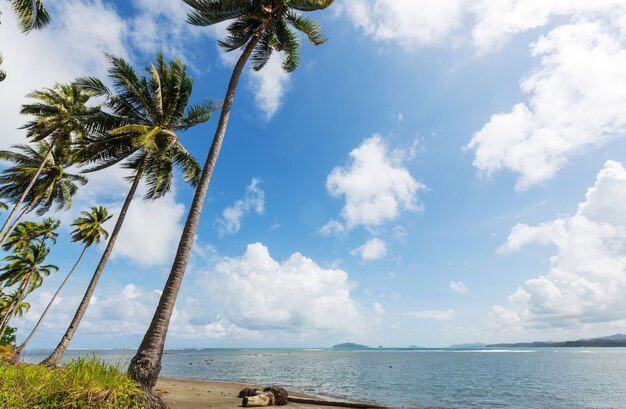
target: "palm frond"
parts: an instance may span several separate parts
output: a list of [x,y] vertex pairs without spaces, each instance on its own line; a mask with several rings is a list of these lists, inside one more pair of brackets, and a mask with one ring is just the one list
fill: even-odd
[[301,11],[308,12],[320,10],[324,9],[330,6],[334,3],[334,0],[287,0],[287,7],[295,9]]
[[286,14],[286,18],[292,26],[306,35],[311,43],[316,46],[322,44],[327,41],[327,39],[319,23],[314,19],[300,15],[290,10]]
[[249,13],[254,6],[255,1],[245,0],[182,0],[193,9],[189,12],[187,20],[190,24],[200,26],[207,26],[219,23],[225,21],[241,17]]
[[13,11],[17,14],[18,18],[19,24],[23,32],[27,33],[34,29],[40,29],[47,25],[51,20],[49,15],[41,0],[10,0]]

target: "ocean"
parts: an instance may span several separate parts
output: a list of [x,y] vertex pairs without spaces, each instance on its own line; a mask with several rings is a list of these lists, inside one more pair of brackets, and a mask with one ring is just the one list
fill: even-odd
[[[540,349],[479,350],[424,349],[410,350],[381,349],[373,350],[287,349],[237,349],[167,350],[163,358],[162,375],[176,377],[228,381],[263,385],[278,384],[290,389],[334,399],[372,402],[391,407],[432,408],[463,408],[576,409],[626,408],[626,348],[546,348]],[[70,350],[65,359],[94,352],[105,359],[125,366],[135,351],[108,350],[87,351]],[[24,354],[27,360],[35,362],[46,356],[47,351],[33,350]]]

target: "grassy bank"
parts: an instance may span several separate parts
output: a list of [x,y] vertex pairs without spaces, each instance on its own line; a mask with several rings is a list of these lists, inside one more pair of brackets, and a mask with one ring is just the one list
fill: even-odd
[[124,409],[138,409],[143,407],[136,399],[142,394],[137,387],[118,366],[106,363],[94,356],[74,360],[61,369],[51,369],[38,365],[14,365],[0,360],[0,409],[21,409],[25,408],[42,409],[89,408]]

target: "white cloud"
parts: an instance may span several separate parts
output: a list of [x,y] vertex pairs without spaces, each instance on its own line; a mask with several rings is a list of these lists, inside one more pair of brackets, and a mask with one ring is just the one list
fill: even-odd
[[521,87],[529,96],[528,103],[519,103],[508,113],[494,114],[484,128],[474,135],[468,147],[475,151],[474,165],[482,172],[488,175],[498,170],[509,169],[521,175],[515,189],[523,190],[535,184],[548,180],[573,157],[604,145],[609,141],[626,136],[626,73],[620,68],[626,65],[626,35],[608,22],[581,22],[560,26],[541,38],[531,47],[533,55],[541,57],[541,67],[521,83]]
[[458,293],[463,294],[467,294],[469,291],[465,284],[460,281],[450,281],[449,286],[450,289]]
[[282,100],[290,85],[290,76],[282,68],[282,53],[274,52],[263,69],[259,71],[251,71],[250,76],[251,77],[250,86],[253,91],[257,104],[265,116],[265,120],[270,120],[280,107]]
[[[139,197],[135,197],[129,208],[113,252],[114,257],[124,257],[144,267],[166,264],[170,261],[176,249],[182,229],[182,219],[185,212],[185,206],[181,203],[177,203],[173,192],[155,201],[146,201]],[[115,214],[114,219],[118,216],[120,207],[110,207],[111,212]]]
[[352,0],[336,6],[338,13],[347,17],[354,25],[376,41],[393,41],[409,51],[419,46],[428,46],[441,44],[449,39],[453,33],[463,26],[463,10],[464,0],[445,0],[425,2],[400,0]]
[[[89,306],[80,326],[80,334],[109,334],[140,335],[144,333],[152,317],[160,295],[158,291],[143,291],[133,284],[128,284],[123,287],[108,292],[104,294],[102,289],[98,289],[95,296],[91,299]],[[60,296],[43,323],[43,331],[50,331],[56,333],[65,330],[70,322],[83,295],[78,291],[73,291],[71,295]],[[19,326],[30,330],[51,298],[50,293],[42,293],[37,298],[28,300],[33,304],[32,310],[22,318],[23,324]]]
[[512,327],[525,328],[580,328],[597,324],[613,323],[622,320],[626,313],[626,215],[623,211],[623,204],[626,199],[626,171],[620,163],[608,160],[598,175],[594,186],[587,191],[585,202],[581,203],[573,216],[559,219],[533,227],[518,225],[512,231],[507,243],[502,247],[508,251],[520,250],[524,245],[536,242],[540,244],[552,243],[559,251],[550,260],[552,267],[547,274],[527,281],[509,297],[510,307],[495,306],[491,313],[493,323],[508,330]]
[[374,237],[366,242],[361,246],[351,251],[351,255],[356,256],[356,255],[360,256],[363,261],[369,261],[379,259],[384,257],[387,253],[386,245],[384,241],[378,237]]
[[579,0],[482,0],[471,4],[471,11],[477,20],[472,30],[473,42],[480,53],[499,49],[511,36],[536,28],[544,26],[549,22],[551,17],[560,16],[569,17],[575,19],[608,16],[617,13],[621,13],[624,9],[624,2],[620,0],[597,0],[593,1]]
[[2,40],[3,68],[7,73],[7,78],[2,84],[2,98],[0,98],[0,131],[3,149],[12,144],[25,142],[24,132],[16,129],[27,121],[19,115],[20,106],[27,101],[25,96],[33,90],[52,86],[57,82],[70,81],[79,76],[89,74],[103,77],[106,72],[106,66],[102,51],[107,51],[127,58],[129,54],[125,39],[127,32],[123,20],[112,7],[99,0],[88,1],[68,0],[47,3],[53,16],[52,22],[45,30],[34,31],[27,35],[20,32],[16,19],[7,2],[1,2],[0,9],[3,13],[0,28],[0,36]]
[[428,310],[408,312],[403,315],[419,319],[433,320],[442,321],[446,321],[451,320],[454,316],[456,312],[452,309],[445,310]]
[[271,257],[267,248],[261,243],[249,244],[246,251],[241,257],[227,258],[217,264],[211,272],[207,272],[197,283],[206,287],[210,294],[222,303],[225,317],[238,326],[249,330],[280,329],[292,332],[330,330],[351,334],[361,326],[361,318],[355,303],[350,296],[352,285],[348,279],[348,274],[342,270],[321,268],[312,260],[296,253],[281,263]]
[[246,193],[244,198],[236,201],[233,205],[224,209],[222,214],[222,218],[218,220],[220,235],[236,233],[240,230],[243,217],[247,214],[253,212],[260,214],[264,214],[265,199],[264,192],[258,186],[262,181],[257,178],[253,178],[250,183],[246,188]]
[[389,221],[397,220],[402,210],[419,211],[422,207],[417,198],[417,191],[426,188],[422,183],[415,180],[403,164],[407,152],[400,150],[390,151],[384,141],[378,134],[364,140],[362,144],[350,153],[351,162],[345,167],[336,167],[329,175],[326,182],[326,186],[330,194],[335,197],[343,196],[346,200],[340,215],[346,224],[343,226],[337,221],[332,221],[321,229],[322,233],[329,233],[352,229],[360,224],[368,227],[377,226]]
[[[160,296],[160,291],[144,289],[132,283],[124,285],[97,289],[96,295],[92,299],[80,326],[78,337],[94,335],[101,337],[119,337],[118,342],[125,337],[143,335],[151,320]],[[170,326],[170,335],[175,338],[192,339],[254,338],[258,335],[253,331],[242,329],[229,322],[222,317],[214,315],[207,315],[205,305],[201,304],[197,298],[190,296],[180,299],[174,310]],[[59,334],[65,331],[82,297],[79,288],[64,289],[64,293],[71,291],[71,295],[58,297],[43,323],[38,338],[51,334]],[[39,292],[37,297],[29,300],[32,304],[31,311],[16,322],[21,340],[34,325],[51,298],[51,292]]]

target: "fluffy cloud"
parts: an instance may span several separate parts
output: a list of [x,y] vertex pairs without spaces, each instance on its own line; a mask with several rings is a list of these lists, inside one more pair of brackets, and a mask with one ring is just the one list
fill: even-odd
[[220,235],[236,233],[240,230],[242,220],[245,214],[253,212],[260,214],[264,213],[265,199],[264,192],[258,186],[262,181],[257,178],[253,178],[250,183],[246,188],[246,193],[244,198],[236,201],[233,205],[224,209],[222,214],[222,218],[218,220]]
[[406,49],[412,49],[419,46],[426,46],[439,44],[445,41],[457,30],[463,25],[463,8],[464,0],[443,0],[431,2],[422,2],[399,0],[353,0],[337,6],[340,14],[346,16],[354,25],[376,41],[394,41]]
[[241,257],[223,259],[197,283],[205,286],[210,294],[221,302],[225,311],[224,316],[236,325],[250,330],[281,329],[294,332],[311,330],[316,331],[332,330],[347,333],[355,331],[360,325],[361,318],[355,303],[350,296],[351,285],[347,273],[338,269],[323,269],[312,260],[296,253],[281,263],[271,257],[267,248],[261,243],[249,244],[246,251]]
[[584,17],[604,17],[622,13],[625,7],[622,0],[599,0],[595,1],[575,0],[481,0],[472,4],[470,8],[472,13],[475,17],[476,22],[472,29],[472,39],[476,47],[481,53],[498,49],[513,35],[546,25],[552,16],[562,16],[577,19]]
[[68,0],[46,3],[54,17],[52,22],[45,30],[32,32],[27,35],[21,33],[8,2],[1,2],[0,9],[3,13],[0,28],[0,36],[2,40],[3,68],[7,73],[7,78],[2,84],[2,98],[0,98],[0,134],[2,134],[2,147],[25,141],[23,131],[16,130],[26,122],[19,114],[20,105],[26,102],[25,95],[36,89],[51,87],[57,82],[70,81],[79,76],[87,74],[104,76],[106,68],[102,52],[104,50],[128,58],[129,52],[125,39],[127,32],[123,20],[112,7],[99,0],[88,1]]
[[418,319],[445,321],[451,320],[455,316],[455,311],[452,309],[445,310],[429,310],[408,312],[403,315],[411,317]]
[[465,284],[460,281],[450,281],[449,286],[450,289],[456,292],[461,294],[465,294],[469,292],[469,291]]
[[369,261],[379,259],[384,257],[387,253],[386,244],[382,239],[376,237],[369,240],[361,246],[351,251],[351,254],[360,256],[363,261]]
[[407,153],[401,150],[389,151],[385,142],[378,134],[367,139],[357,148],[350,152],[351,162],[345,167],[336,167],[327,178],[326,186],[330,194],[335,197],[345,197],[345,203],[341,213],[344,224],[337,221],[331,221],[321,229],[322,233],[339,232],[352,229],[360,224],[367,227],[376,226],[398,218],[401,210],[420,211],[422,207],[417,198],[417,192],[426,187],[421,183],[416,181],[403,165]]
[[[172,257],[176,249],[182,228],[182,219],[185,212],[185,205],[176,202],[174,194],[171,193],[165,197],[154,201],[146,201],[137,196],[131,203],[113,253],[114,257],[118,256],[126,258],[144,267],[167,264]],[[115,215],[119,214],[119,207],[112,207],[111,210]]]
[[521,175],[515,188],[522,190],[551,178],[572,157],[606,144],[613,139],[626,136],[626,73],[620,68],[626,65],[626,37],[615,27],[607,23],[595,22],[581,22],[561,26],[542,37],[532,46],[532,54],[541,58],[541,68],[521,83],[522,89],[530,95],[528,102],[515,105],[510,112],[495,114],[483,128],[474,135],[468,147],[475,151],[474,165],[483,173],[488,174],[504,169],[509,169]]
[[[143,291],[133,284],[128,284],[105,295],[101,289],[97,289],[96,296],[92,297],[89,306],[80,326],[80,333],[85,334],[109,334],[142,335],[150,322],[160,295],[158,291]],[[43,323],[43,331],[58,333],[66,330],[68,324],[71,320],[82,297],[80,291],[76,289],[70,295],[60,296]],[[35,300],[30,300],[33,305],[32,310],[21,319],[20,328],[31,328],[51,298],[51,292],[39,292]]]
[[598,175],[594,186],[587,191],[585,202],[581,203],[573,216],[559,219],[533,227],[521,225],[515,227],[503,249],[515,251],[530,243],[553,244],[559,251],[550,260],[552,267],[547,274],[527,281],[509,297],[510,307],[496,306],[491,312],[492,321],[498,326],[525,328],[579,328],[596,324],[612,323],[622,320],[626,313],[626,217],[622,205],[626,199],[626,170],[619,162],[608,161]]
[[337,14],[344,17],[364,33],[376,41],[394,42],[407,50],[428,46],[447,46],[461,42],[467,38],[479,54],[494,51],[502,47],[512,36],[547,25],[552,18],[561,17],[574,21],[583,18],[601,18],[618,15],[626,8],[622,0],[480,0],[476,1],[456,0],[448,0],[436,2],[408,2],[400,0],[353,0],[336,6]]
[[[88,309],[81,323],[77,337],[93,335],[100,337],[135,337],[143,335],[151,320],[160,296],[160,291],[143,289],[132,283],[107,289],[99,288],[91,301]],[[207,315],[206,306],[201,304],[196,297],[186,297],[178,302],[173,313],[169,332],[171,337],[187,339],[216,339],[245,337],[249,339],[257,337],[255,332],[239,328],[218,315]],[[38,337],[48,334],[62,334],[71,320],[82,297],[79,289],[68,288],[63,291],[70,295],[58,297],[43,324]],[[16,322],[20,339],[26,336],[28,331],[32,328],[52,296],[51,292],[45,291],[36,294],[36,298],[28,300],[33,304],[30,312]]]
[[250,76],[251,80],[249,84],[253,92],[258,106],[264,114],[266,120],[270,120],[280,107],[282,100],[290,85],[290,76],[282,68],[282,53],[274,52],[264,68],[259,71],[251,71]]

